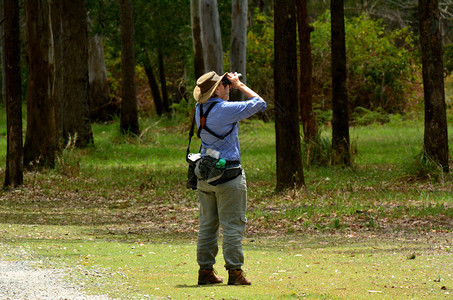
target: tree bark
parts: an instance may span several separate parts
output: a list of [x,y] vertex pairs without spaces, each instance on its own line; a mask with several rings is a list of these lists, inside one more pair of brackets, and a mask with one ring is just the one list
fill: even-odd
[[145,72],[148,79],[148,82],[153,96],[153,100],[155,105],[158,116],[161,116],[163,111],[162,102],[160,92],[156,78],[152,69],[152,67],[149,59],[148,54],[145,54],[144,65]]
[[446,112],[443,71],[442,44],[439,24],[440,14],[437,0],[419,0],[420,41],[422,53],[423,81],[424,89],[425,111],[424,146],[425,155],[432,159],[440,165],[444,172],[449,172],[449,166],[448,161],[449,157],[448,144],[448,138]]
[[[248,0],[232,0],[232,10],[231,19],[232,25],[231,32],[230,55],[230,71],[241,73],[242,75],[241,81],[246,83],[246,55],[247,33]],[[230,98],[236,100],[243,100],[244,95],[238,91],[233,89],[234,90],[230,90]]]
[[[1,65],[2,78],[4,78],[6,77],[5,50],[5,40],[4,38],[0,38],[0,45]],[[6,84],[5,80],[2,80],[2,87],[1,91],[2,97],[2,103],[6,106],[7,99],[6,98]],[[4,0],[0,0],[0,20],[4,20]],[[4,25],[4,21],[2,24],[0,21],[0,36],[3,37],[5,36]]]
[[129,133],[137,135],[140,133],[138,121],[137,101],[136,96],[135,71],[134,33],[133,5],[131,0],[121,0],[121,6],[120,10],[121,14],[121,36],[122,50],[121,57],[122,79],[122,97],[120,130],[124,133]]
[[201,31],[200,8],[200,0],[191,0],[190,5],[191,18],[192,36],[193,44],[194,60],[194,64],[195,78],[197,79],[202,76],[205,72],[205,67],[203,57],[203,53]]
[[280,190],[286,188],[298,187],[304,185],[304,178],[302,166],[299,120],[299,105],[297,99],[298,90],[297,85],[297,55],[296,32],[296,5],[294,0],[274,0],[274,22],[275,26],[274,39],[274,73],[275,95],[275,117],[277,168],[277,189]]
[[20,186],[23,182],[23,134],[22,130],[21,85],[20,56],[19,10],[19,6],[17,0],[5,0],[3,8],[4,12],[4,29],[5,35],[4,39],[5,75],[3,78],[6,83],[6,96],[7,126],[7,144],[6,167],[4,186]]
[[62,17],[63,1],[52,1],[51,6],[51,20],[53,43],[53,68],[54,80],[52,92],[52,100],[55,110],[55,119],[56,133],[58,146],[61,150],[63,143],[63,128],[64,110],[63,112],[64,104],[64,94],[63,71],[64,60],[63,45],[63,19]]
[[110,121],[115,113],[115,108],[110,99],[110,86],[108,80],[107,71],[105,63],[103,41],[103,37],[97,34],[88,39],[88,67],[89,89],[90,119],[97,121]]
[[215,71],[218,75],[223,75],[223,50],[221,36],[219,17],[217,0],[201,0],[200,8],[202,39],[202,43],[204,63],[206,72],[211,71]]
[[311,52],[310,35],[314,28],[309,25],[307,0],[296,0],[299,41],[300,45],[299,46],[300,66],[299,71],[299,92],[300,114],[303,126],[305,142],[314,141],[318,134],[318,130],[315,116],[313,111],[312,88],[312,65]]
[[169,113],[170,109],[170,105],[168,95],[165,72],[164,64],[164,60],[162,50],[161,48],[158,48],[158,58],[159,74],[160,84],[161,82],[162,100],[163,108],[166,113]]
[[69,141],[69,138],[77,136],[74,144],[78,147],[84,147],[93,143],[93,136],[89,114],[88,72],[88,29],[87,20],[86,1],[74,0],[63,0],[62,6],[63,50],[63,121],[63,139],[65,143]]
[[24,148],[24,166],[36,165],[53,167],[55,162],[55,156],[58,149],[57,144],[55,121],[55,111],[51,96],[52,92],[53,72],[53,58],[50,54],[53,47],[53,42],[51,32],[50,15],[50,3],[46,0],[27,0],[25,3],[27,23],[28,47],[28,60],[29,58],[27,101],[27,119],[26,134]]
[[346,60],[345,37],[344,12],[344,5],[343,0],[331,0],[331,50],[332,72],[332,108],[333,112],[332,125],[332,147],[335,152],[334,163],[339,163],[350,167],[350,154],[349,121],[348,102],[346,84]]

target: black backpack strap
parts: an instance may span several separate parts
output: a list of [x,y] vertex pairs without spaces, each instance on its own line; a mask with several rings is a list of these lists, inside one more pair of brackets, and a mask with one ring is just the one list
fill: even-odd
[[208,130],[206,124],[206,120],[209,113],[212,109],[218,102],[213,102],[208,108],[204,114],[203,109],[203,104],[199,104],[200,120],[200,126],[198,129],[197,135],[200,139],[200,134],[202,129],[207,129],[208,131],[209,133],[209,128]]
[[[193,118],[191,128],[189,132],[189,140],[187,150],[186,157],[186,161],[187,159],[187,158],[190,152],[190,148],[191,140],[194,134],[195,118],[195,112]],[[200,145],[199,153],[200,151],[201,153],[201,150],[202,146]]]
[[204,129],[209,133],[219,139],[223,139],[222,140],[230,134],[231,134],[234,129],[236,125],[236,122],[234,125],[225,135],[221,136],[215,133],[207,127],[206,128],[206,125]]
[[195,112],[193,118],[191,128],[189,132],[189,140],[187,150],[186,159],[187,157],[188,156],[190,152],[190,148],[191,140],[194,134],[195,115]]
[[200,111],[200,126],[198,130],[197,136],[200,137],[201,131],[201,130],[205,130],[209,133],[217,138],[222,140],[230,134],[231,134],[234,129],[236,125],[236,122],[234,125],[225,135],[219,135],[212,131],[206,124],[206,120],[208,115],[211,110],[218,102],[213,102],[211,106],[209,106],[205,113],[203,113],[202,104],[199,105]]

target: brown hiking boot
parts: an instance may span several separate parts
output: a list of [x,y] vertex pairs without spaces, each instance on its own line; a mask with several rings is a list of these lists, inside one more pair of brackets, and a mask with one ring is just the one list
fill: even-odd
[[198,281],[198,285],[212,284],[216,284],[224,282],[223,281],[221,277],[216,275],[218,273],[213,269],[200,269],[199,272]]
[[229,276],[228,285],[251,285],[251,281],[245,277],[245,273],[240,269],[236,270],[228,270]]

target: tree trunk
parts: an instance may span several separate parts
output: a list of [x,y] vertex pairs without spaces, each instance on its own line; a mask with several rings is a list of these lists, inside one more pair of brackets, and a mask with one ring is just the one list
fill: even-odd
[[[0,38],[0,42],[1,68],[2,75],[1,78],[6,78],[5,49],[4,38]],[[2,87],[1,91],[2,95],[2,103],[6,106],[7,99],[6,98],[6,81],[2,79]],[[4,20],[4,0],[0,0],[0,20]],[[4,22],[0,22],[0,37],[4,37],[5,35],[4,26]]]
[[28,47],[28,57],[29,61],[28,72],[27,107],[27,125],[24,149],[24,162],[25,166],[37,165],[53,167],[55,162],[55,157],[57,149],[57,143],[55,121],[55,111],[51,96],[52,92],[53,72],[53,59],[50,55],[53,49],[53,42],[51,32],[50,15],[50,3],[46,0],[27,0],[25,3],[27,23]]
[[297,6],[299,40],[300,44],[299,49],[300,60],[299,79],[299,99],[301,114],[301,119],[303,124],[304,136],[305,142],[314,141],[318,134],[318,130],[315,116],[313,111],[312,98],[312,65],[311,52],[310,35],[314,28],[309,25],[307,0],[296,0]]
[[200,0],[191,0],[190,5],[191,19],[192,35],[194,56],[194,60],[195,78],[197,79],[205,73],[205,69],[203,57],[203,53],[201,31],[200,8]]
[[145,54],[144,65],[145,72],[148,79],[148,82],[152,93],[153,99],[156,109],[158,116],[161,116],[163,111],[162,102],[160,92],[156,78],[152,69],[152,67],[149,59],[148,54]]
[[419,0],[420,39],[422,54],[423,77],[425,108],[424,150],[427,156],[437,162],[442,168],[445,173],[449,171],[448,159],[449,159],[445,96],[444,89],[443,66],[441,36],[439,28],[439,9],[437,0]]
[[105,63],[103,40],[102,36],[95,34],[93,37],[89,38],[88,45],[88,67],[89,89],[90,119],[98,121],[108,121],[112,119],[116,109],[110,100],[110,86],[108,80],[107,71]]
[[169,106],[170,107],[166,82],[165,70],[164,65],[164,60],[161,48],[158,48],[158,58],[159,74],[160,84],[161,82],[162,99],[163,107],[164,111],[168,113],[170,110]]
[[7,131],[7,148],[6,169],[4,186],[17,186],[23,184],[23,138],[22,125],[21,92],[20,50],[19,15],[19,6],[17,0],[5,0],[3,8],[5,17],[4,20],[5,35],[4,39],[5,67],[6,65],[5,76],[3,79],[6,83],[6,91]]
[[349,147],[350,143],[349,134],[349,121],[348,104],[346,84],[346,61],[345,38],[344,9],[343,0],[331,0],[331,50],[332,72],[332,108],[333,112],[332,125],[332,146],[335,152],[334,163],[339,163],[350,167],[350,152]]
[[121,36],[122,50],[121,57],[122,79],[122,97],[120,130],[124,133],[129,133],[137,135],[140,133],[138,121],[138,117],[135,80],[135,64],[134,41],[134,21],[132,0],[121,0],[121,6],[120,10],[121,14]]
[[88,73],[88,43],[86,1],[74,0],[64,0],[62,4],[63,46],[63,134],[64,143],[68,141],[70,137],[78,136],[74,144],[79,147],[84,147],[93,143],[93,137],[89,113]]
[[51,20],[53,43],[54,48],[53,55],[53,62],[54,60],[53,68],[54,80],[52,92],[52,100],[55,110],[55,119],[56,133],[58,146],[61,150],[63,144],[64,138],[63,132],[64,100],[63,66],[64,65],[63,58],[63,19],[62,17],[63,1],[52,1],[51,8]]
[[302,164],[299,122],[299,113],[297,97],[298,92],[297,83],[297,71],[296,16],[296,8],[294,0],[274,0],[274,22],[275,26],[274,39],[274,56],[275,114],[277,169],[277,190],[305,185]]
[[200,8],[202,39],[203,57],[204,59],[205,71],[215,71],[218,75],[223,75],[223,49],[222,45],[217,0],[201,0]]
[[[232,9],[231,20],[232,24],[231,33],[230,56],[230,71],[240,73],[244,76],[240,80],[246,84],[246,55],[247,33],[248,0],[232,0]],[[244,95],[238,91],[234,89],[230,91],[230,99],[239,100],[243,100]]]

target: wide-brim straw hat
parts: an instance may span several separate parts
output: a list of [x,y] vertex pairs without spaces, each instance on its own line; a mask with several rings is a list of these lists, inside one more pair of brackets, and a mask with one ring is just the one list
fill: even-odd
[[213,94],[218,86],[221,82],[223,78],[227,73],[226,73],[221,76],[218,75],[215,71],[211,71],[201,76],[197,81],[193,93],[194,98],[197,102],[201,104],[206,102]]

